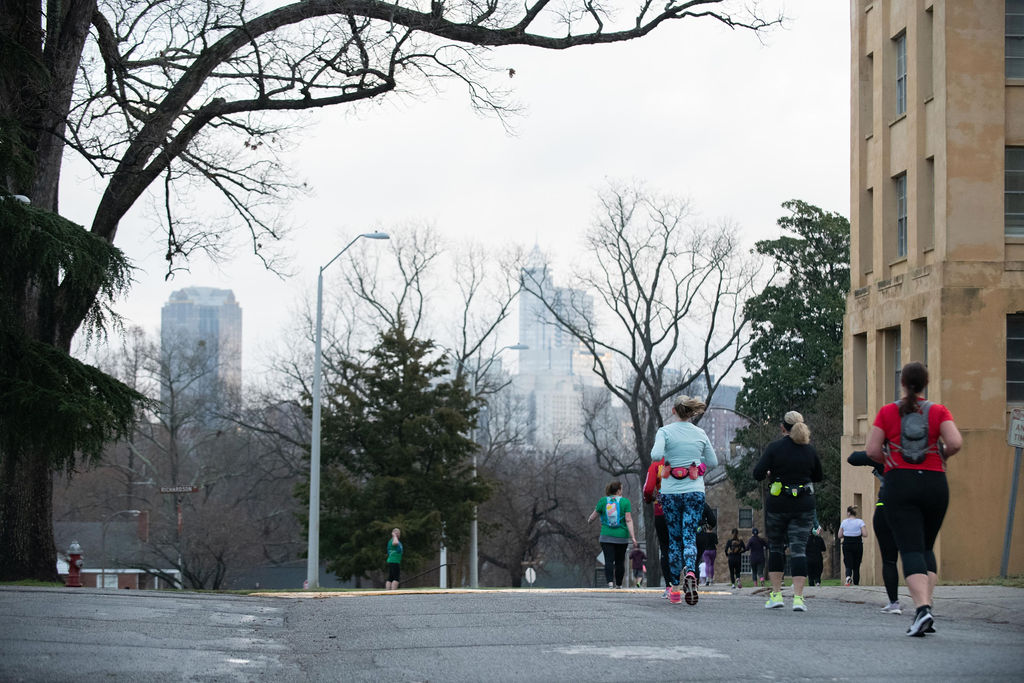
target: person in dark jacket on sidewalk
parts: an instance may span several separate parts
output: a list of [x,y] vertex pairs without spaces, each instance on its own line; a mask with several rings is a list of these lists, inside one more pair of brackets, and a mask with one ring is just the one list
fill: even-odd
[[731,533],[731,538],[726,541],[725,549],[730,575],[730,584],[735,588],[741,588],[741,572],[742,556],[747,550],[746,545],[738,536],[738,529],[734,528]]
[[645,571],[646,553],[638,546],[633,549],[629,555],[633,576],[633,582],[636,587],[640,588],[644,579]]
[[758,528],[752,528],[752,536],[747,540],[746,549],[750,553],[749,558],[753,581],[755,586],[761,586],[764,581],[764,575],[766,552],[769,544],[760,537]]
[[812,586],[821,585],[821,578],[823,570],[823,554],[826,550],[826,545],[819,532],[821,527],[812,529],[808,537],[806,549],[807,564],[808,576],[807,585]]
[[710,586],[714,580],[714,573],[715,563],[717,556],[718,536],[711,526],[706,525],[702,534],[699,534],[698,543],[704,567],[704,584]]

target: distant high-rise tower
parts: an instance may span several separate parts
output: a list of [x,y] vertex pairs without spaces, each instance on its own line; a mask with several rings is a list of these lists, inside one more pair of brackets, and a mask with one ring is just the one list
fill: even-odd
[[[529,442],[539,448],[550,448],[557,443],[567,446],[583,446],[583,403],[587,395],[602,385],[601,380],[593,371],[593,358],[581,343],[556,322],[555,316],[541,299],[525,290],[519,297],[519,342],[530,348],[519,351],[518,373],[515,379],[515,392],[524,398],[529,415]],[[593,314],[593,298],[581,290],[554,286],[548,269],[539,250],[535,247],[520,275],[531,289],[543,290],[545,299],[563,316],[591,318]],[[606,366],[610,365],[611,357],[603,357]]]
[[[532,293],[523,291],[519,296],[519,342],[530,348],[519,352],[519,374],[541,374],[562,376],[583,375],[589,378],[592,374],[589,354],[581,354],[583,349],[579,341],[557,324],[554,316],[540,299]],[[539,250],[535,247],[522,271],[523,280],[543,289],[551,298],[557,308],[566,315],[581,314],[586,317],[592,316],[593,298],[582,291],[554,286],[551,281],[550,274]]]
[[231,290],[202,287],[190,287],[173,292],[162,309],[161,349],[169,380],[162,389],[162,400],[167,404],[170,390],[196,392],[225,391],[237,397],[241,388],[242,312]]

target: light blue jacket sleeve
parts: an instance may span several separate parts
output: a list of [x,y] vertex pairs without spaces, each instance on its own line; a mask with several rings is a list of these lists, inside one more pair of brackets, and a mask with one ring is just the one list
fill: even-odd
[[651,453],[651,461],[660,460],[665,457],[665,438],[663,428],[659,428],[656,434],[655,441]]
[[709,439],[705,432],[704,437],[704,449],[703,451],[704,461],[709,470],[712,469],[718,465],[718,460]]

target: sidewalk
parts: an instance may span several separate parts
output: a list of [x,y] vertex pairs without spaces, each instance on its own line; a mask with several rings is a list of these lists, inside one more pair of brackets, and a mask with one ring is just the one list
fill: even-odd
[[[941,585],[936,587],[933,609],[936,616],[947,616],[951,618],[981,619],[993,623],[1008,624],[1018,628],[1024,628],[1024,589],[1001,586],[963,586]],[[805,597],[813,599],[828,599],[859,604],[877,605],[878,610],[887,603],[888,599],[883,586],[817,586],[804,588]],[[900,585],[898,591],[899,598],[905,614],[910,614],[915,606],[905,585]],[[752,594],[766,592],[767,588],[745,587],[734,592]],[[783,588],[784,595],[792,595],[792,587]]]
[[[1024,630],[1024,589],[1001,586],[941,586],[936,586],[934,611],[936,616],[957,619],[979,619],[992,623],[1006,624]],[[608,593],[622,596],[633,595],[660,595],[660,589],[635,589],[613,590],[602,588],[560,588],[556,589],[534,588],[525,589],[495,588],[468,589],[464,588],[381,591],[321,592],[310,591],[298,592],[261,591],[253,595],[294,599],[360,597],[379,595],[391,595],[443,593],[447,594],[500,593],[528,594],[533,593],[567,594],[578,593]],[[835,600],[857,604],[864,604],[880,610],[888,601],[884,586],[816,586],[805,588],[804,595],[811,600]],[[736,590],[726,583],[715,583],[710,586],[700,586],[700,593],[707,595],[764,596],[768,588],[747,586]],[[901,585],[897,591],[905,614],[913,614],[914,604],[906,587]],[[787,597],[792,595],[792,587],[784,587],[783,592]]]

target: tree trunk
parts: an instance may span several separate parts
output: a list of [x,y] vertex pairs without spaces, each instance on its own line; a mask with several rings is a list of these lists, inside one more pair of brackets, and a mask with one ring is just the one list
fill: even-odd
[[0,581],[30,578],[50,582],[58,582],[53,528],[52,507],[53,480],[48,457],[46,453],[24,452],[16,454],[4,451],[1,455],[3,464],[0,487]]

